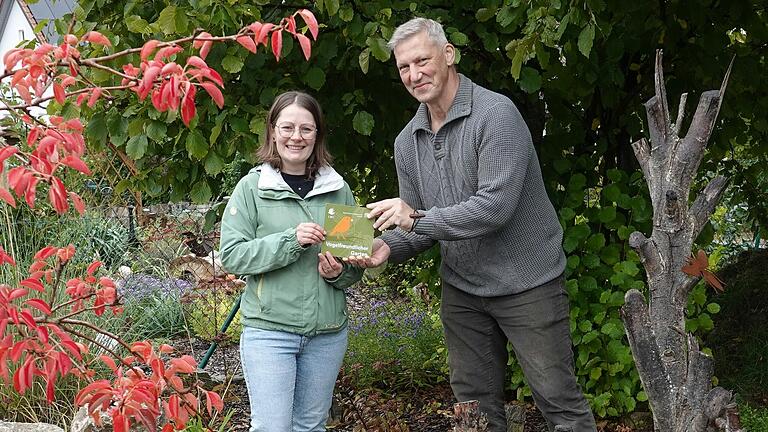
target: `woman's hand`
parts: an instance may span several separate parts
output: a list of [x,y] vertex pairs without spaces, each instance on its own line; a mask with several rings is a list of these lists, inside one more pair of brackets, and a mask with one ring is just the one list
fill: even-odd
[[325,232],[321,226],[315,223],[300,223],[296,229],[296,235],[298,243],[302,246],[305,247],[315,244],[321,243],[325,238]]
[[318,270],[321,276],[326,279],[333,279],[339,276],[343,269],[343,264],[334,257],[332,255],[329,251],[324,254],[318,254],[319,258],[318,266]]

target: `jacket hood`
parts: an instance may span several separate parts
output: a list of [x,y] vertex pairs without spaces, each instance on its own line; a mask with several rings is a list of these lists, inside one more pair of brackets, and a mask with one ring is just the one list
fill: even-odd
[[[258,188],[260,192],[269,190],[274,191],[285,191],[294,194],[293,190],[290,187],[285,181],[279,171],[266,162],[251,169],[249,173],[260,173],[258,184]],[[313,189],[306,195],[304,199],[310,198],[312,196],[335,191],[342,189],[345,183],[342,177],[331,166],[323,166],[319,170],[314,182]]]

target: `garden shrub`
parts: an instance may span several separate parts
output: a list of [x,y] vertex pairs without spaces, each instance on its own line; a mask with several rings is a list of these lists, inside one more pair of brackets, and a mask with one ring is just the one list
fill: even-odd
[[344,365],[345,374],[353,376],[356,387],[361,388],[374,386],[392,391],[400,389],[422,388],[445,381],[447,377],[447,355],[443,340],[442,328],[436,308],[414,300],[410,300],[399,298],[368,302],[359,310],[353,310],[350,314],[349,335],[349,345]]
[[134,273],[116,281],[119,296],[124,304],[124,316],[127,338],[134,340],[162,338],[170,338],[185,334],[187,325],[185,321],[182,301],[183,295],[191,290],[191,284],[185,280],[167,277],[162,277],[141,273]]

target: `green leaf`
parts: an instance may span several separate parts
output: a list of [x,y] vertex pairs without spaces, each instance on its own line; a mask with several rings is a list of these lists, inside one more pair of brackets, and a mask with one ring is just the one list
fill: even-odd
[[340,6],[340,1],[338,0],[325,0],[325,6],[327,11],[330,17],[331,16],[335,15],[338,13]]
[[452,43],[459,46],[463,46],[467,44],[469,41],[469,39],[467,35],[459,31],[457,31],[450,34],[450,39]]
[[496,9],[488,8],[481,8],[476,11],[475,17],[479,22],[483,22],[487,21],[492,18],[496,15]]
[[149,138],[155,141],[161,141],[166,138],[167,126],[164,122],[158,121],[149,121],[146,126],[146,133]]
[[525,67],[521,69],[520,78],[518,84],[522,90],[530,94],[537,92],[541,88],[542,82],[541,77],[538,72],[534,69],[529,67]]
[[386,41],[382,38],[378,37],[368,37],[366,40],[366,45],[371,49],[371,53],[378,61],[385,62],[389,60],[391,54],[386,45]]
[[147,34],[151,33],[151,30],[147,21],[137,15],[131,15],[125,19],[126,26],[129,31],[134,33]]
[[307,72],[304,77],[304,81],[314,90],[318,90],[324,86],[326,78],[325,72],[320,68],[316,66],[312,66]]
[[601,208],[598,217],[601,223],[607,223],[613,221],[616,217],[616,208],[611,206],[612,207],[605,207]]
[[708,312],[712,314],[716,314],[720,312],[721,308],[719,304],[715,303],[709,303],[706,308]]
[[212,197],[212,192],[210,187],[205,180],[201,180],[193,185],[192,189],[190,192],[190,197],[193,202],[198,204],[211,202],[210,201]]
[[586,268],[596,268],[600,266],[601,265],[600,260],[600,259],[597,255],[591,254],[587,254],[582,258],[582,262]]
[[353,20],[354,16],[354,9],[349,5],[345,5],[339,9],[339,17],[342,21],[346,22],[350,22]]
[[141,134],[132,137],[126,144],[126,154],[131,158],[135,160],[141,159],[144,155],[148,145],[147,135]]
[[221,60],[221,65],[223,69],[230,73],[236,73],[240,72],[243,66],[243,60],[239,57],[232,55],[227,55]]
[[108,131],[107,126],[106,118],[103,112],[98,112],[91,117],[86,127],[86,135],[88,138],[89,145],[94,144],[101,146],[106,143]]
[[587,241],[586,246],[589,251],[597,253],[605,246],[606,241],[605,237],[602,233],[598,233],[591,236]]
[[369,69],[369,65],[370,53],[371,52],[370,48],[364,48],[366,49],[362,50],[358,58],[358,62],[362,72],[367,75]]
[[198,160],[202,160],[208,153],[209,149],[208,143],[205,138],[198,130],[194,130],[189,133],[186,140],[186,147],[188,154]]
[[184,9],[177,7],[174,19],[175,19],[175,28],[177,34],[186,34],[188,31],[189,20]]
[[117,146],[124,144],[127,138],[128,121],[115,110],[110,112],[107,118],[107,129],[112,143]]
[[366,136],[370,136],[373,129],[375,123],[374,118],[371,114],[366,111],[358,111],[355,115],[353,119],[353,128],[359,133]]
[[205,170],[208,175],[214,176],[218,174],[222,171],[225,166],[225,162],[213,151],[209,151],[204,164]]
[[595,35],[595,30],[594,25],[590,23],[583,29],[579,35],[578,42],[578,46],[579,50],[585,57],[589,58],[590,52],[591,52]]
[[177,33],[176,24],[176,11],[177,9],[175,5],[171,5],[164,8],[160,13],[157,22],[161,31],[166,34],[172,34]]
[[648,400],[647,394],[643,391],[641,389],[641,391],[637,393],[636,399],[641,402],[644,402]]
[[602,376],[602,369],[600,368],[593,368],[590,372],[590,378],[596,381],[597,380]]
[[513,78],[516,80],[520,77],[521,69],[523,61],[525,54],[525,50],[522,44],[518,44],[517,49],[516,47],[515,53],[512,59],[512,65],[510,69],[510,72]]
[[608,201],[615,202],[619,201],[619,199],[621,192],[619,187],[615,184],[610,184],[602,189],[602,194]]
[[607,264],[612,265],[619,261],[620,255],[619,251],[619,247],[615,244],[611,244],[603,248],[600,252],[600,256],[603,262]]

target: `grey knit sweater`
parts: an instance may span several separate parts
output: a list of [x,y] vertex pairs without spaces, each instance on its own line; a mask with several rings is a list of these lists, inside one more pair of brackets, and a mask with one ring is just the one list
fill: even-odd
[[422,104],[413,118],[397,137],[395,143],[395,159],[399,183],[400,198],[426,215],[419,220],[413,233],[396,230],[386,232],[381,238],[391,247],[391,262],[401,262],[429,248],[435,241],[439,242],[442,256],[441,275],[444,281],[471,294],[489,297],[518,293],[548,282],[563,273],[566,261],[562,248],[562,230],[555,211],[546,193],[538,160],[529,131],[521,115],[509,98],[477,85],[461,74],[459,87],[444,124],[435,135],[431,129],[426,105]]

